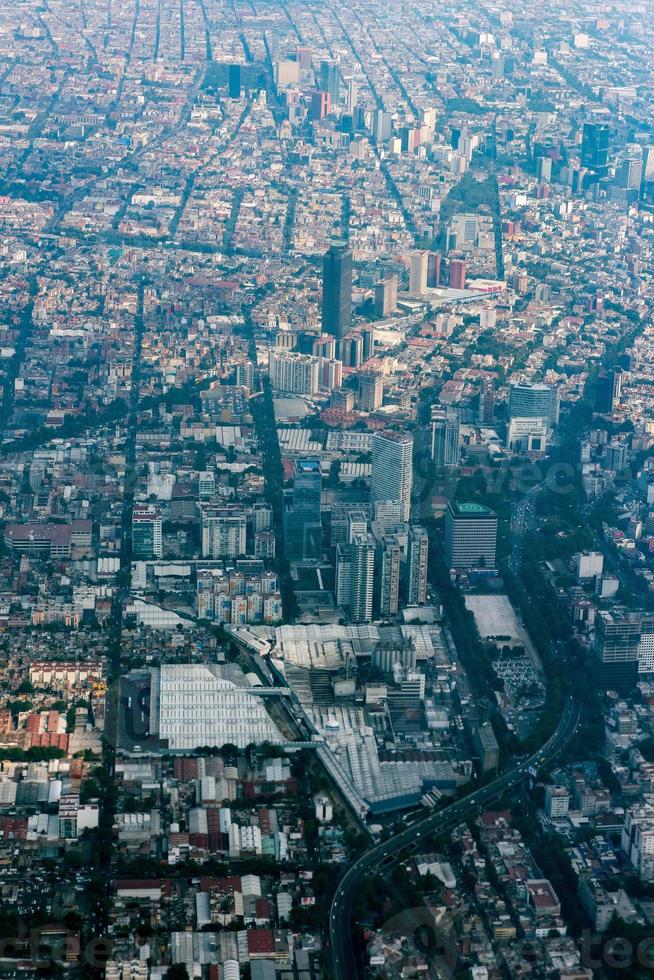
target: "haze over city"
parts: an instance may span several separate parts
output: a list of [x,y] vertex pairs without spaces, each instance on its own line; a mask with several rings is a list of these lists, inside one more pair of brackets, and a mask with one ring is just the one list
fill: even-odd
[[651,0],[534,4],[512,0],[17,0],[0,8],[0,980],[397,980],[419,976],[438,980],[586,980],[652,976],[654,934],[654,20]]

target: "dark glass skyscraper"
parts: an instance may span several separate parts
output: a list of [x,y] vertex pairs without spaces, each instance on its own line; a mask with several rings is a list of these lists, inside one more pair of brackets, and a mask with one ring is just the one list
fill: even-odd
[[351,323],[352,259],[352,254],[346,242],[335,242],[330,247],[323,260],[322,324],[323,331],[337,338],[341,338],[350,331]]
[[332,106],[335,106],[339,99],[340,85],[340,72],[339,67],[336,63],[328,61],[323,61],[320,66],[319,83],[320,90],[329,94],[331,99]]
[[241,92],[241,66],[238,64],[233,64],[229,66],[228,85],[228,93],[230,98],[236,99],[240,98]]
[[315,459],[297,460],[293,484],[292,505],[285,511],[284,520],[285,554],[288,561],[300,561],[306,559],[320,559],[322,555],[322,530],[321,515],[322,479],[319,460]]
[[582,166],[592,171],[599,177],[606,177],[608,173],[609,129],[608,124],[595,122],[584,122],[582,137],[581,160]]

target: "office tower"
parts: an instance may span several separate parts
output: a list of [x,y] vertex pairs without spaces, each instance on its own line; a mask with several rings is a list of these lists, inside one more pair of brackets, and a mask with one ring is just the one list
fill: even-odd
[[396,535],[390,534],[383,537],[377,547],[376,570],[376,602],[379,614],[382,618],[397,615],[399,607],[399,587],[401,568],[401,545]]
[[465,260],[457,259],[451,259],[449,266],[449,288],[461,290],[465,289],[466,279],[466,264]]
[[353,113],[357,106],[358,93],[356,84],[353,78],[349,78],[347,82],[346,107],[349,114]]
[[351,328],[352,254],[347,242],[333,242],[323,258],[322,317],[322,331],[341,339]]
[[228,85],[228,90],[229,98],[235,99],[239,99],[241,95],[241,66],[238,64],[233,64],[229,66]]
[[331,113],[331,101],[329,93],[318,91],[311,92],[311,99],[309,109],[309,120],[319,122]]
[[424,295],[427,289],[428,267],[429,253],[425,251],[417,251],[410,254],[409,292],[413,295],[418,296]]
[[552,159],[549,157],[539,157],[537,160],[537,178],[542,181],[547,181],[551,180],[552,172]]
[[486,568],[495,568],[498,519],[494,512],[481,504],[449,502],[445,517],[445,554],[448,567],[455,569]]
[[322,521],[321,517],[322,479],[319,460],[315,459],[296,460],[291,506],[284,511],[284,534],[286,558],[290,561],[299,561],[309,559],[319,560],[322,556]]
[[459,459],[460,431],[460,422],[458,412],[451,408],[444,410],[434,408],[431,415],[432,435],[431,456],[437,467],[454,467],[458,465]]
[[606,123],[592,122],[584,122],[582,134],[581,161],[582,166],[594,172],[598,178],[608,176],[609,127]]
[[162,518],[159,509],[151,505],[143,506],[134,505],[132,513],[132,549],[133,557],[141,559],[161,558],[163,553],[162,540]]
[[277,63],[275,67],[275,71],[276,85],[278,89],[287,87],[299,84],[300,78],[300,66],[298,62],[293,60],[284,60]]
[[204,471],[199,473],[198,480],[198,485],[199,501],[211,501],[215,493],[216,486],[215,477],[215,473],[212,471]]
[[391,137],[392,129],[392,117],[390,113],[383,110],[374,111],[372,119],[371,134],[374,140],[379,143],[387,141]]
[[359,384],[358,403],[361,410],[367,412],[372,412],[382,406],[384,390],[382,375],[374,372],[366,372],[359,375]]
[[350,611],[350,617],[354,623],[363,623],[372,621],[373,611],[375,555],[375,543],[372,534],[363,534],[355,537],[351,545],[352,553],[352,565]]
[[599,662],[600,672],[600,682],[605,689],[614,689],[625,693],[631,691],[635,686],[637,678],[639,651],[641,640],[641,614],[621,607],[615,607],[610,611],[598,611],[595,623],[594,652]]
[[312,65],[312,52],[310,48],[302,46],[298,46],[296,49],[296,59],[302,72],[310,69]]
[[202,557],[215,559],[222,558],[237,558],[246,554],[246,541],[247,521],[245,512],[236,507],[224,507],[208,504],[200,504],[201,517]]
[[622,384],[622,371],[619,367],[613,370],[603,370],[599,373],[596,384],[595,397],[595,410],[598,414],[611,415],[621,400]]
[[559,396],[557,388],[543,384],[516,383],[510,385],[509,396],[509,419],[524,418],[544,418],[550,427],[557,425],[559,418]]
[[397,311],[398,276],[393,274],[386,277],[378,282],[375,286],[375,291],[374,310],[376,316],[385,317]]
[[371,502],[395,500],[400,502],[403,522],[409,520],[411,506],[413,449],[413,437],[407,433],[389,431],[374,434],[372,444],[372,465]]
[[335,106],[339,100],[340,84],[340,71],[339,67],[336,63],[328,61],[323,61],[320,66],[319,79],[319,87],[321,91],[329,94],[331,106]]
[[411,526],[409,531],[408,552],[406,567],[406,599],[408,605],[419,605],[426,603],[427,593],[428,559],[429,540],[426,530],[419,526]]
[[494,421],[495,397],[494,385],[492,380],[488,379],[483,382],[479,395],[479,421],[481,425],[488,426],[492,426]]
[[639,191],[643,177],[643,151],[641,146],[637,144],[630,144],[626,146],[619,164],[616,171],[615,181],[617,186],[626,190],[632,190]]
[[440,285],[441,267],[442,258],[440,252],[428,252],[427,288],[435,288]]

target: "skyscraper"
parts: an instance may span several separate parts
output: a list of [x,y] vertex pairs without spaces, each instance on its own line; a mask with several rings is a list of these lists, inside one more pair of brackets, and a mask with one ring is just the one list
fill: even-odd
[[241,66],[238,64],[233,64],[229,66],[228,85],[228,94],[230,98],[239,99],[241,94]]
[[592,171],[599,177],[607,177],[608,171],[609,128],[606,123],[588,121],[584,123],[582,134],[581,161],[582,166]]
[[449,267],[449,288],[462,290],[465,289],[466,277],[466,264],[465,260],[459,259],[451,259]]
[[635,686],[637,677],[639,652],[642,631],[641,624],[641,614],[621,607],[615,607],[610,611],[601,610],[597,614],[595,626],[594,649],[599,662],[601,682],[603,687],[624,692],[632,691]]
[[334,242],[324,256],[323,263],[322,318],[322,331],[340,339],[350,330],[351,324],[352,259],[352,254],[347,242]]
[[159,509],[151,505],[144,506],[134,506],[132,514],[132,541],[133,557],[143,559],[161,558],[163,552],[162,547],[162,518]]
[[432,428],[432,459],[437,467],[454,467],[458,465],[459,459],[460,426],[458,412],[454,409],[450,408],[445,410],[433,409],[431,418]]
[[376,562],[376,601],[380,617],[396,616],[399,608],[399,587],[401,563],[401,546],[398,537],[394,534],[389,534],[384,536],[378,544]]
[[340,70],[338,64],[330,61],[322,61],[320,66],[319,79],[319,86],[321,91],[329,94],[331,106],[335,106],[339,99],[340,83]]
[[597,378],[595,394],[595,410],[598,414],[611,415],[621,398],[622,382],[622,370],[618,368],[610,371],[601,370]]
[[413,449],[413,437],[407,433],[389,431],[374,433],[372,445],[372,465],[371,498],[372,502],[394,500],[400,502],[402,521],[409,520],[411,506]]
[[372,621],[375,577],[375,540],[369,532],[355,534],[350,544],[338,544],[336,555],[336,601],[339,606],[348,609],[352,622],[363,623]]
[[359,385],[358,402],[361,410],[367,412],[373,412],[382,405],[384,389],[382,375],[375,372],[365,372],[359,375]]
[[427,596],[428,559],[429,540],[427,533],[423,527],[413,525],[409,530],[408,553],[406,565],[406,596],[407,604],[412,605],[425,604]]
[[384,317],[394,313],[397,309],[397,301],[398,279],[397,275],[392,274],[381,280],[375,286],[375,291],[374,310],[376,316]]
[[352,566],[350,615],[353,623],[363,623],[372,621],[373,611],[374,585],[375,553],[375,544],[373,536],[368,533],[356,536],[351,546],[352,552]]
[[429,253],[426,251],[416,251],[411,254],[410,263],[409,292],[413,295],[419,296],[424,294],[427,289],[428,271]]
[[319,460],[315,459],[296,460],[291,506],[284,511],[284,535],[286,558],[291,561],[299,561],[309,559],[320,559],[322,555],[322,528],[321,517],[322,479]]
[[445,517],[445,554],[448,567],[456,569],[464,569],[484,567],[495,568],[498,519],[494,512],[481,504],[449,502]]
[[509,419],[526,418],[544,418],[551,427],[558,425],[559,413],[559,400],[558,389],[552,386],[543,384],[518,383],[510,385],[509,398]]

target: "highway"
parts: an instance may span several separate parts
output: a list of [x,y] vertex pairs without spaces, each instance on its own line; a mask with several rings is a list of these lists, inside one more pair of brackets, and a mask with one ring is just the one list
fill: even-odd
[[482,807],[486,806],[528,777],[530,768],[548,764],[553,761],[574,735],[580,720],[581,705],[569,697],[556,730],[539,751],[493,781],[447,807],[431,814],[400,833],[368,850],[352,865],[338,885],[331,904],[329,924],[332,965],[331,977],[335,980],[354,980],[362,974],[356,958],[350,932],[354,900],[363,880],[380,872],[386,874],[396,865],[427,845],[424,839],[430,835],[444,835]]

